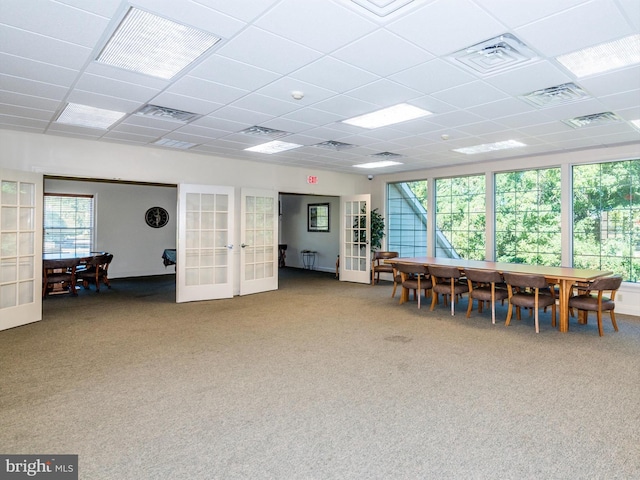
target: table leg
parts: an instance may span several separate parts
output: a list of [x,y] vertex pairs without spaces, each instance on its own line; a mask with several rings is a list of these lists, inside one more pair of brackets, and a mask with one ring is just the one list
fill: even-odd
[[572,281],[564,279],[561,279],[559,285],[560,285],[559,294],[559,308],[560,312],[559,329],[560,332],[568,332],[569,328],[569,300],[572,288]]

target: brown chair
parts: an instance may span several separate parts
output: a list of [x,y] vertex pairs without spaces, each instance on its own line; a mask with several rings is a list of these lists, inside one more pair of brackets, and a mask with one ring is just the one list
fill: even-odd
[[379,283],[380,277],[380,273],[394,273],[393,269],[393,265],[383,262],[386,260],[399,257],[399,252],[381,251],[376,251],[373,255],[371,267],[371,285],[374,285],[374,279],[375,283]]
[[495,306],[496,300],[503,300],[508,298],[508,291],[504,288],[496,287],[503,282],[503,278],[500,272],[496,271],[487,270],[465,269],[465,276],[467,279],[469,289],[468,300],[467,318],[469,318],[473,307],[473,301],[475,298],[478,302],[478,310],[481,314],[484,301],[491,302],[492,316],[492,323],[495,324]]
[[87,269],[77,272],[76,276],[78,281],[82,282],[84,288],[88,290],[90,282],[91,283],[95,284],[97,294],[100,290],[100,282],[104,283],[109,288],[111,288],[109,279],[108,278],[108,272],[109,266],[113,258],[113,254],[102,254],[87,259]]
[[451,315],[455,315],[455,309],[454,305],[458,297],[464,293],[468,292],[469,288],[467,282],[461,283],[462,276],[459,267],[429,265],[428,269],[433,281],[431,310],[434,310],[435,306],[438,302],[438,295],[442,294],[445,299],[449,296],[451,301]]
[[533,309],[536,333],[539,333],[539,310],[548,306],[552,306],[552,326],[556,327],[556,301],[554,289],[550,287],[546,279],[543,275],[523,274],[504,272],[503,276],[507,285],[509,302],[507,318],[505,324],[507,327],[510,323],[513,309],[512,306],[516,307],[517,320],[521,319],[520,311],[522,307],[529,309]]
[[[577,309],[580,312],[584,312],[584,323],[586,323],[588,312],[594,310],[597,314],[597,318],[599,335],[603,337],[602,314],[603,311],[608,311],[610,315],[613,327],[616,332],[618,331],[614,310],[616,305],[614,301],[616,293],[622,282],[622,277],[618,275],[614,276],[599,278],[590,283],[586,288],[586,292],[577,296],[574,296],[569,299],[569,307]],[[608,297],[603,295],[606,292],[610,292]],[[598,294],[593,296],[592,292]]]
[[428,274],[428,270],[425,265],[397,263],[396,266],[397,270],[401,277],[402,291],[399,304],[401,304],[408,300],[410,291],[414,291],[414,299],[417,298],[418,308],[421,308],[421,293],[424,289],[426,298],[428,292],[432,287],[432,282]]
[[47,259],[43,260],[43,284],[42,295],[45,299],[49,292],[56,291],[61,292],[66,290],[73,295],[77,295],[76,288],[76,269],[81,260],[75,258],[70,259]]

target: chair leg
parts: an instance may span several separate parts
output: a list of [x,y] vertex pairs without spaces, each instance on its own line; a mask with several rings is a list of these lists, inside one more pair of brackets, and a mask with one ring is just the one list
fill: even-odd
[[435,308],[435,306],[438,300],[438,294],[434,291],[432,289],[432,301],[430,309],[432,312]]
[[609,311],[611,318],[612,324],[614,328],[615,331],[618,332],[618,327],[616,322],[615,315],[613,310],[611,310]]
[[397,287],[397,283],[394,281],[393,289],[391,297],[394,298],[395,296],[396,291]]
[[507,307],[508,308],[506,321],[505,322],[505,326],[509,326],[512,316],[513,311],[513,307],[511,303],[509,303]]
[[536,307],[534,314],[535,329],[536,333],[539,333],[539,311]]
[[[469,295],[468,302],[468,306],[466,316],[466,318],[469,318],[472,310],[473,304],[473,298],[470,296]],[[479,306],[483,303],[479,299],[478,304],[478,308],[480,313],[481,311],[481,307]]]
[[603,336],[602,316],[602,314],[601,309],[596,312],[597,314],[597,322],[598,326],[599,336]]

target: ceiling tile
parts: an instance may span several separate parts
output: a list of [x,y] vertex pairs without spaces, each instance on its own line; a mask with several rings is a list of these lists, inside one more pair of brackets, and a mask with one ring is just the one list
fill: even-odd
[[496,101],[502,99],[507,98],[507,95],[484,82],[480,81],[476,81],[471,83],[455,87],[432,94],[433,97],[450,104],[462,108],[466,108]]
[[434,59],[391,76],[390,79],[425,93],[432,93],[474,81],[475,77],[448,63],[439,59]]
[[272,82],[281,76],[277,73],[259,68],[218,55],[213,55],[200,63],[189,72],[189,76],[198,78],[246,90],[254,90],[262,87]]
[[528,65],[492,76],[485,79],[485,82],[511,95],[523,95],[538,90],[571,82],[572,78],[551,63],[544,61],[540,61],[533,64]]
[[422,97],[422,93],[407,87],[403,86],[391,81],[383,79],[366,85],[348,92],[347,95],[382,107],[386,107],[405,102],[411,103],[410,100],[417,98]]
[[[413,67],[433,58],[430,53],[385,30],[379,30],[333,53],[332,56],[344,62],[381,76],[387,76],[408,68]],[[363,52],[375,52],[375,54],[363,54]]]
[[255,94],[250,94],[240,99],[233,104],[235,107],[273,115],[274,116],[280,116],[298,109],[301,105],[286,100],[282,100],[254,93]]
[[84,91],[123,99],[141,103],[145,103],[150,99],[157,95],[159,90],[150,88],[143,86],[120,81],[91,74],[83,74],[80,78],[74,88]]
[[220,48],[217,52],[221,55],[268,70],[284,74],[291,72],[321,57],[320,53],[255,27],[249,27]]
[[321,52],[328,53],[353,41],[376,28],[375,24],[366,20],[362,17],[335,3],[324,0],[284,0],[256,21],[256,26]]
[[412,11],[410,14],[386,26],[389,30],[421,47],[435,55],[445,55],[504,33],[506,27],[469,0],[438,0],[423,7]]
[[479,5],[491,11],[494,16],[499,20],[512,27],[516,27],[531,23],[542,18],[590,1],[591,0],[535,0],[535,8],[523,8],[523,4],[512,0],[478,0]]
[[172,93],[187,96],[192,96],[196,91],[199,99],[218,104],[224,104],[231,103],[241,98],[247,94],[248,90],[241,89],[189,76],[185,76],[178,80],[165,91],[168,93]]
[[18,77],[0,74],[0,89],[26,95],[35,96],[55,100],[62,100],[66,94],[67,89],[59,86]]
[[[40,0],[33,7],[38,9],[38,15],[24,15],[24,0],[2,0],[2,15],[1,20],[3,24],[12,26],[22,30],[53,38],[74,44],[92,48],[101,36],[109,23],[108,19],[57,2]],[[64,24],[64,28],[59,27]]]
[[630,26],[615,4],[612,0],[594,0],[582,4],[576,7],[516,29],[516,35],[529,46],[546,56],[555,56],[595,45],[621,37],[632,33]]
[[2,73],[9,75],[66,87],[70,87],[79,75],[77,70],[60,67],[46,63],[34,61],[21,57],[0,53],[0,65],[2,65]]
[[217,110],[223,106],[224,104],[207,101],[194,97],[175,94],[176,93],[163,92],[158,95],[149,101],[151,104],[189,112],[205,115]]
[[324,57],[294,72],[290,76],[293,78],[308,82],[308,83],[321,86],[335,92],[342,93],[362,85],[377,80],[378,76],[355,67],[331,57]]
[[41,35],[6,26],[0,24],[0,37],[2,40],[2,48],[3,52],[11,55],[24,57],[32,60],[68,68],[79,70],[85,65],[91,54],[91,49],[77,45],[73,45],[65,42]]

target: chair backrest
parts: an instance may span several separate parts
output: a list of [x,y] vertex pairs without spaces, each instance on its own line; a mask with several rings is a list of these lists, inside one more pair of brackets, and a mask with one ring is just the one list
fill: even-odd
[[400,257],[398,252],[386,251],[376,251],[374,254],[374,260],[377,261]]
[[415,264],[410,264],[398,262],[394,264],[396,269],[399,273],[412,274],[426,275],[428,273],[428,269],[425,265]]
[[503,274],[504,280],[507,284],[516,287],[527,288],[548,288],[549,285],[546,279],[543,275],[527,274],[514,273],[504,272]]
[[80,263],[79,259],[75,258],[71,258],[69,259],[47,259],[43,260],[43,269],[47,270],[60,269],[64,269],[76,267]]
[[503,281],[503,278],[501,273],[497,271],[491,270],[465,269],[465,274],[466,278],[472,282],[483,283],[499,283]]
[[441,279],[460,278],[461,275],[460,268],[453,266],[429,265],[428,269],[430,274],[435,277]]
[[588,291],[613,291],[618,290],[622,282],[622,278],[619,274],[614,276],[604,277],[598,278],[591,283],[588,288]]

